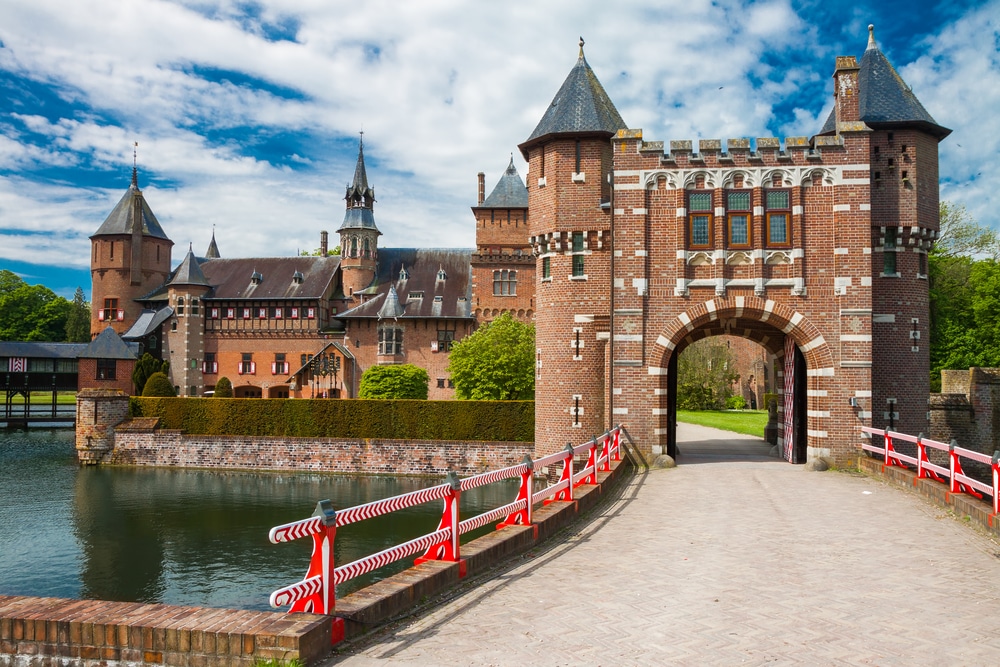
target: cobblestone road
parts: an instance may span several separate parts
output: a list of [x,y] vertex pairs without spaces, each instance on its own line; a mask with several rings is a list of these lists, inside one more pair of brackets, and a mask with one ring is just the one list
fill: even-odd
[[1000,665],[1000,545],[913,494],[862,476],[840,472],[812,472],[771,459],[762,442],[710,429],[683,426],[682,466],[635,477],[614,502],[513,568],[329,662],[342,665],[747,665],[770,664],[851,665]]

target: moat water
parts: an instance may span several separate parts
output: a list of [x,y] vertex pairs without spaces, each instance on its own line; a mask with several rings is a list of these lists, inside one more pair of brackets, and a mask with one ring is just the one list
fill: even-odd
[[[273,546],[266,537],[270,527],[310,516],[318,500],[330,499],[337,510],[437,484],[441,479],[341,476],[307,473],[271,473],[77,466],[71,429],[33,429],[0,432],[0,594],[102,599],[261,610],[267,610],[270,591],[303,579],[309,562],[311,539]],[[441,515],[441,501],[437,501],[339,529],[334,552],[339,565],[434,530]],[[511,502],[516,494],[516,479],[462,494],[462,518]],[[410,559],[339,587],[338,597],[409,565]]]

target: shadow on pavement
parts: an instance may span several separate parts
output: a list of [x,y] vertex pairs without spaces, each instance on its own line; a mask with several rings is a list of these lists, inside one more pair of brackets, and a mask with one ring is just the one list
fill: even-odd
[[683,465],[730,462],[762,462],[785,463],[780,457],[771,455],[772,446],[764,440],[734,434],[733,438],[720,437],[706,439],[702,438],[683,439],[679,438],[677,464]]

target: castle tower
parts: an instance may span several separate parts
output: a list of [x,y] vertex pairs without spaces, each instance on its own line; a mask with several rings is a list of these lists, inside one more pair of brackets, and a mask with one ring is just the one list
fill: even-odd
[[[846,95],[850,83],[836,85],[837,103],[823,129],[823,133],[841,132],[860,122],[869,133],[869,149],[871,208],[872,372],[871,426],[916,434],[928,430],[926,397],[929,392],[929,308],[927,254],[939,232],[938,143],[952,131],[935,122],[881,51],[875,39],[873,26],[869,26],[869,42],[859,65],[854,68],[857,96]],[[841,62],[838,58],[838,75],[842,75]]]
[[533,133],[518,147],[528,162],[529,240],[536,256],[536,336],[538,343],[536,381],[536,454],[546,454],[566,446],[567,442],[578,443],[604,431],[610,416],[606,414],[607,345],[609,338],[611,272],[611,222],[609,173],[613,170],[612,136],[627,127],[584,57],[582,38],[578,59]]
[[169,352],[171,382],[179,389],[178,396],[200,396],[204,389],[202,366],[204,351],[204,298],[211,288],[190,246],[187,254],[167,286],[168,301],[174,312],[165,347]]
[[374,278],[377,264],[377,241],[381,233],[376,226],[373,213],[374,191],[368,184],[364,159],[362,139],[359,143],[359,150],[355,174],[352,184],[347,187],[345,198],[346,210],[343,224],[337,231],[340,236],[341,256],[341,266],[344,296],[349,296],[368,287]]
[[137,171],[134,166],[130,187],[91,239],[92,308],[91,333],[94,338],[110,325],[118,334],[124,333],[137,318],[143,308],[134,300],[162,285],[170,273],[172,241],[167,237],[150,208],[137,184]]
[[216,242],[214,230],[214,226],[213,225],[212,235],[210,243],[206,251],[205,259],[217,259],[222,258]]
[[478,205],[472,208],[476,221],[476,252],[472,255],[473,293],[473,308],[479,322],[487,322],[503,312],[508,312],[514,317],[524,322],[531,322],[534,316],[534,299],[532,294],[535,278],[535,263],[528,240],[528,195],[527,190],[511,158],[509,165],[489,196],[485,197],[485,176],[480,172]]

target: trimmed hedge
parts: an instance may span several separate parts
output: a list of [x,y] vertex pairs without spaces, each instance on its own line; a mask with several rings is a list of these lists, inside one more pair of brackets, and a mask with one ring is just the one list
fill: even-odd
[[509,441],[530,442],[534,441],[534,401],[436,401],[414,400],[246,399],[162,398],[131,397],[130,402],[131,417],[160,417],[160,428],[177,429],[191,435],[237,435],[252,436],[375,439],[486,441]]

